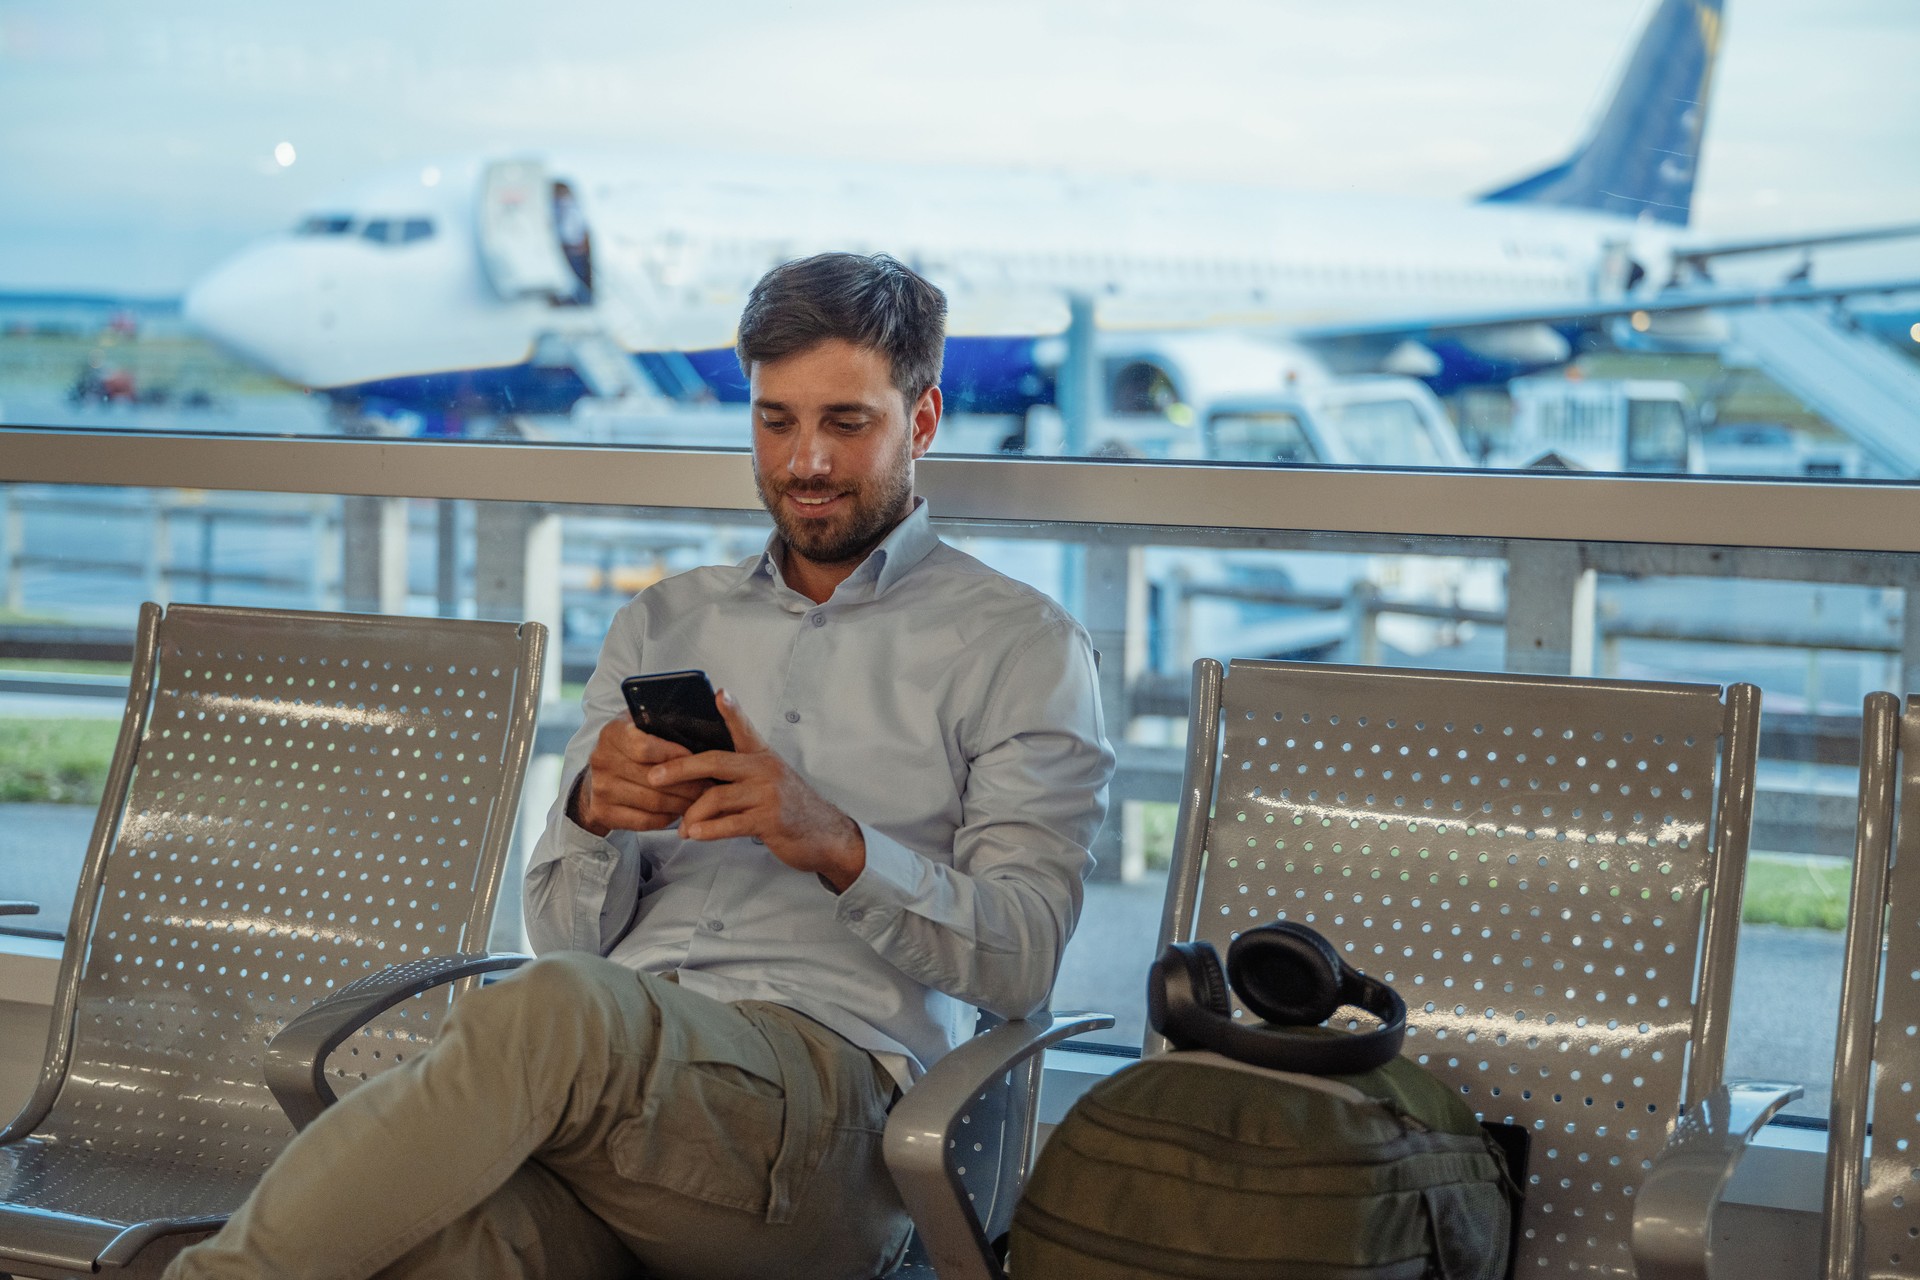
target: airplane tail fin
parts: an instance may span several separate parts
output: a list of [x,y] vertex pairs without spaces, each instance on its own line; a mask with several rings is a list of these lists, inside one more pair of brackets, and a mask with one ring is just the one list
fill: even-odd
[[1679,225],[1687,224],[1701,149],[1713,71],[1721,40],[1723,0],[1661,0],[1631,57],[1612,98],[1592,134],[1563,162],[1480,197],[1486,202],[1543,204],[1595,210],[1628,218],[1648,218]]

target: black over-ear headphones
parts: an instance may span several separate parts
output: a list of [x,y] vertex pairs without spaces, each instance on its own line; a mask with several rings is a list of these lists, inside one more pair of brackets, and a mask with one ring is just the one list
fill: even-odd
[[[1153,966],[1148,989],[1148,1022],[1177,1049],[1209,1049],[1254,1066],[1317,1075],[1358,1074],[1384,1065],[1399,1053],[1405,1034],[1406,1008],[1393,988],[1346,965],[1330,942],[1303,923],[1284,921],[1261,925],[1240,934],[1229,946],[1225,976],[1215,949],[1207,942],[1171,943]],[[1344,1004],[1364,1009],[1381,1020],[1381,1027],[1352,1035],[1310,1035],[1284,1028],[1320,1025]],[[1239,1025],[1231,1016],[1228,981],[1247,1009],[1266,1020],[1260,1025]]]

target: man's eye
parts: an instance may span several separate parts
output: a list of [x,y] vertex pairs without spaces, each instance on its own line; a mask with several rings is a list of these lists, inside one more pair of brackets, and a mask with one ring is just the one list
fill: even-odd
[[766,418],[762,418],[761,425],[764,429],[771,431],[782,431],[787,429],[791,424],[790,420]]
[[864,420],[840,420],[833,423],[834,427],[840,431],[850,433],[862,430],[866,424]]

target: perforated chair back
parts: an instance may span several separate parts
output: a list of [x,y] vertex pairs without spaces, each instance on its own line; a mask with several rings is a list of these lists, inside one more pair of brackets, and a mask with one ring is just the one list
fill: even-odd
[[[127,715],[75,904],[43,1074],[33,1100],[0,1137],[0,1271],[12,1255],[54,1254],[84,1271],[108,1247],[120,1261],[161,1228],[135,1225],[219,1219],[235,1206],[293,1133],[262,1079],[263,1045],[285,1021],[335,988],[395,963],[483,947],[511,831],[538,695],[543,628],[505,624],[176,606],[143,610]],[[431,1018],[407,1009],[343,1048],[355,1075],[392,1065],[432,1033]]]
[[1221,950],[1246,927],[1279,919],[1306,922],[1329,938],[1351,964],[1394,985],[1410,1008],[1405,1052],[1456,1088],[1483,1120],[1525,1126],[1533,1140],[1515,1274],[1632,1274],[1629,1246],[1634,1188],[1677,1114],[1720,1082],[1750,810],[1758,711],[1757,689],[1480,674],[1452,674],[1276,662],[1202,663],[1196,666],[1189,756],[1161,942],[1202,938]]
[[1911,1275],[1920,1269],[1920,1109],[1915,1082],[1920,1079],[1920,991],[1920,699],[1909,699],[1904,710],[1894,694],[1869,694],[1864,705],[1855,863],[1848,924],[1830,1117],[1822,1274],[1828,1280]]

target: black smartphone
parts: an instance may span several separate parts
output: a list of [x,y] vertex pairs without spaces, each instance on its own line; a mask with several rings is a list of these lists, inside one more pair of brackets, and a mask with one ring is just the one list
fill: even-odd
[[627,677],[620,685],[634,722],[643,732],[683,746],[696,753],[712,750],[733,751],[733,739],[719,711],[711,683],[703,670],[691,670]]

